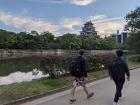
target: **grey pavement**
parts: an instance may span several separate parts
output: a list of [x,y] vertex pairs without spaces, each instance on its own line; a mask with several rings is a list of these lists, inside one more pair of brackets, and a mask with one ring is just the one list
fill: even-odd
[[[115,86],[113,82],[113,81],[108,78],[104,78],[106,79],[99,80],[91,83],[87,85],[90,91],[94,91],[95,92],[95,96],[89,100],[86,99],[86,96],[84,92],[83,92],[81,87],[78,87],[76,93],[77,102],[72,105],[112,105],[115,92]],[[131,81],[125,83],[124,90],[123,88],[123,93],[125,96],[125,97],[121,102],[120,100],[120,105],[140,105],[140,69],[136,69],[132,71],[131,72]],[[48,96],[41,98],[27,103],[21,104],[24,105],[70,105],[69,102],[70,94],[69,96],[70,90],[67,90],[65,91]]]

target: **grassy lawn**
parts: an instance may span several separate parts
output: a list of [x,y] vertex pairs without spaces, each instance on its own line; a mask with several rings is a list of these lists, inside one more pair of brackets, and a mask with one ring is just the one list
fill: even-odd
[[136,62],[128,61],[128,64],[129,68],[138,67],[140,67],[140,63],[138,62]]
[[[63,76],[58,79],[53,79],[55,80],[49,79],[45,79],[45,78],[40,80],[36,80],[29,82],[25,82],[17,84],[13,84],[5,86],[0,86],[0,104],[3,103],[19,99],[30,96],[36,95],[40,93],[47,92],[47,91],[55,89],[66,86],[71,85],[73,80],[75,79],[69,75],[66,76]],[[99,79],[104,77],[108,76],[108,74],[107,70],[103,70],[99,71],[93,72],[88,73],[88,79],[91,80]],[[140,68],[140,63],[136,63],[129,61],[128,64],[130,68],[133,67],[137,67],[139,66]]]
[[[47,92],[47,91],[62,87],[66,86],[71,85],[73,80],[75,79],[69,75],[61,77],[58,79],[53,79],[55,80],[49,79],[45,79],[45,78],[40,80],[36,80],[29,82],[24,82],[22,83],[2,86],[0,86],[0,103],[3,103],[15,100],[29,96],[36,95],[40,93]],[[101,78],[108,75],[107,72],[108,71],[99,71],[97,72],[92,72],[88,74],[89,80],[93,79],[92,80]]]

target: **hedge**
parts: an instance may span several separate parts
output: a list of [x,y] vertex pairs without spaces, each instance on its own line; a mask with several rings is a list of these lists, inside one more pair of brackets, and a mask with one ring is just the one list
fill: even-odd
[[132,55],[134,56],[130,56],[129,59],[131,61],[136,62],[140,62],[140,55]]
[[[62,75],[65,74],[69,73],[69,66],[70,62],[77,56],[71,56],[67,55],[59,56],[55,55],[57,56],[52,55],[54,56],[49,56],[43,57],[40,63],[41,72],[42,70],[44,73],[48,73],[49,74],[51,78],[57,78]],[[107,68],[111,61],[115,56],[114,54],[101,54],[97,55],[89,55],[85,56],[85,58],[87,62],[87,71],[89,72],[105,69]]]

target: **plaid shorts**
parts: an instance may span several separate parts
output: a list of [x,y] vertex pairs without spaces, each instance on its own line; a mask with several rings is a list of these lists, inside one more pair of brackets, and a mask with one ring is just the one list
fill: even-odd
[[86,79],[84,77],[78,78],[76,77],[73,83],[73,85],[74,87],[83,86],[86,84]]

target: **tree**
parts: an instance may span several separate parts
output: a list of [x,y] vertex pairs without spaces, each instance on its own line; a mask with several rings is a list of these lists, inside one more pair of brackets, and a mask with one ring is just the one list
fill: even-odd
[[110,38],[106,38],[102,39],[104,38],[99,38],[92,36],[90,37],[86,37],[88,38],[83,39],[83,49],[94,50],[110,50],[117,47],[117,45],[114,39]]
[[136,33],[131,33],[131,37],[130,35],[129,38],[127,40],[126,44],[127,48],[128,48],[137,52],[140,53],[140,32]]
[[126,18],[127,25],[126,23],[125,28],[125,29],[131,31],[132,33],[136,33],[140,31],[140,7],[138,7],[138,8],[133,11],[132,11],[127,14],[125,18]]
[[137,8],[133,11],[129,12],[126,16],[126,19],[127,23],[125,27],[126,29],[130,31],[130,36],[127,40],[126,44],[129,49],[134,50],[138,52],[140,52],[140,46],[139,48],[140,44],[140,7]]
[[53,43],[54,41],[54,35],[52,33],[48,32],[43,32],[43,34],[42,32],[40,36],[38,36],[39,38],[37,39],[39,39],[43,49],[52,49],[50,45],[50,43]]
[[68,33],[66,34],[64,34],[64,35],[57,38],[56,41],[57,47],[61,49],[80,49],[81,45],[81,41],[79,37],[77,35]]
[[54,41],[54,35],[52,33],[48,32],[44,32],[42,33],[41,34],[41,35],[45,42],[46,41],[49,43]]
[[12,32],[9,32],[4,30],[0,30],[0,49],[11,48],[13,48],[15,43],[16,43],[16,34]]

